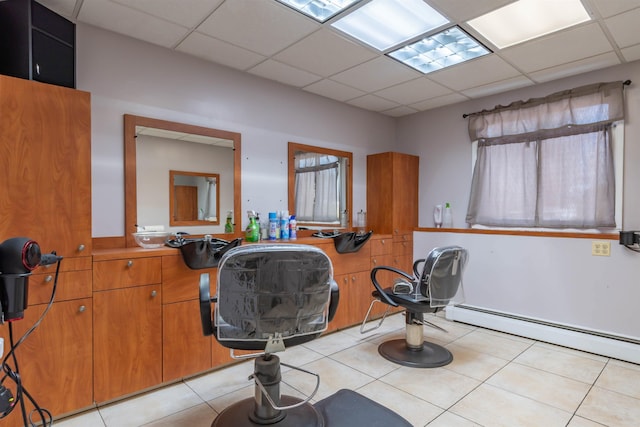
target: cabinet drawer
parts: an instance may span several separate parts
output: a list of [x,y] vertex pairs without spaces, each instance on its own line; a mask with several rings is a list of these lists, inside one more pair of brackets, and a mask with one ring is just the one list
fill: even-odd
[[335,249],[334,244],[326,245],[322,248],[332,261],[334,272],[334,276],[368,270],[370,265],[370,258],[371,254],[369,242],[366,242],[357,252],[340,254]]
[[[75,271],[61,272],[59,275],[55,301],[60,301],[91,297],[92,291],[92,274],[91,270],[85,270],[81,271]],[[55,276],[55,270],[45,274],[31,275],[29,282],[29,294],[28,299],[29,305],[36,304],[48,303],[51,297]]]
[[197,270],[190,269],[184,262],[181,256],[164,256],[162,259],[162,284],[163,304],[167,304],[176,302],[199,299],[199,287],[200,275],[204,273],[209,273],[210,287],[211,296],[215,295],[217,276],[217,268]]
[[396,256],[413,256],[413,243],[412,239],[406,240],[394,239],[393,246],[393,254]]
[[94,262],[93,269],[93,290],[97,291],[135,286],[140,286],[161,283],[161,276],[162,274],[160,257],[148,257],[150,258],[120,259]]
[[370,240],[371,250],[371,255],[373,256],[380,255],[391,254],[393,249],[393,241],[390,235],[389,237],[384,237]]

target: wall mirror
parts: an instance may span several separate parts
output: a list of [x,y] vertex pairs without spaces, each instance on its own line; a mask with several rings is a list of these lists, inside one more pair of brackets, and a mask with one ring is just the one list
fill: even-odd
[[219,209],[220,201],[220,175],[213,173],[204,173],[169,170],[169,177],[170,226],[189,225],[220,225],[220,213]]
[[[136,231],[136,225],[164,225],[168,231],[183,231],[193,234],[224,234],[224,221],[219,218],[231,212],[234,224],[241,224],[241,138],[239,133],[132,115],[124,115],[125,175],[125,238],[127,247],[137,246],[131,234]],[[215,204],[216,213],[207,217],[216,220],[207,221],[197,208],[196,220],[187,220],[172,224],[172,213],[175,208],[175,194],[171,194],[171,186],[167,185],[172,170],[185,178],[193,173],[216,178],[215,188],[217,193]]]
[[320,147],[306,145],[289,142],[288,147],[288,189],[289,211],[296,216],[298,224],[310,228],[336,228],[343,227],[350,228],[352,212],[352,153]]

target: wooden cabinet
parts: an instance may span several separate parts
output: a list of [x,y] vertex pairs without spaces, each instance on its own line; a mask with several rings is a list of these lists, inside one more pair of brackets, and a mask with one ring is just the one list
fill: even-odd
[[103,260],[93,262],[94,299],[94,400],[100,403],[162,383],[162,325],[161,262],[160,257],[144,257]]
[[396,235],[413,231],[418,225],[418,186],[419,158],[413,155],[391,152],[387,152],[367,156],[367,226],[376,233]]
[[86,92],[0,75],[0,180],[3,184],[0,188],[0,198],[3,202],[0,211],[3,219],[0,223],[0,239],[16,236],[27,236],[38,242],[44,252],[55,251],[66,258],[91,255],[91,220],[90,95]]

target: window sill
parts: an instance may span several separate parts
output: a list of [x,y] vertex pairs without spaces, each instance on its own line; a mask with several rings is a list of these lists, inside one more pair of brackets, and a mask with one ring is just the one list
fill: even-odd
[[414,231],[425,232],[446,232],[451,233],[474,234],[499,235],[520,236],[549,237],[572,238],[594,239],[619,240],[619,233],[598,233],[551,231],[508,230],[479,229],[463,228],[439,228],[419,227],[414,229]]

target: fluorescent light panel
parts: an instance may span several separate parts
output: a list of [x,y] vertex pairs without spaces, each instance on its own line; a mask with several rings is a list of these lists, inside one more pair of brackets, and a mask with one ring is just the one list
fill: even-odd
[[472,20],[467,23],[497,47],[501,49],[551,33],[589,20],[590,17],[580,0],[520,0]]
[[446,24],[450,21],[433,9],[422,0],[373,0],[331,24],[334,27],[367,44],[381,51],[388,49],[412,38]]
[[360,0],[276,0],[310,17],[321,23],[326,21],[349,7]]
[[491,53],[488,49],[469,36],[459,28],[455,26],[389,53],[390,56],[425,74],[451,66]]

